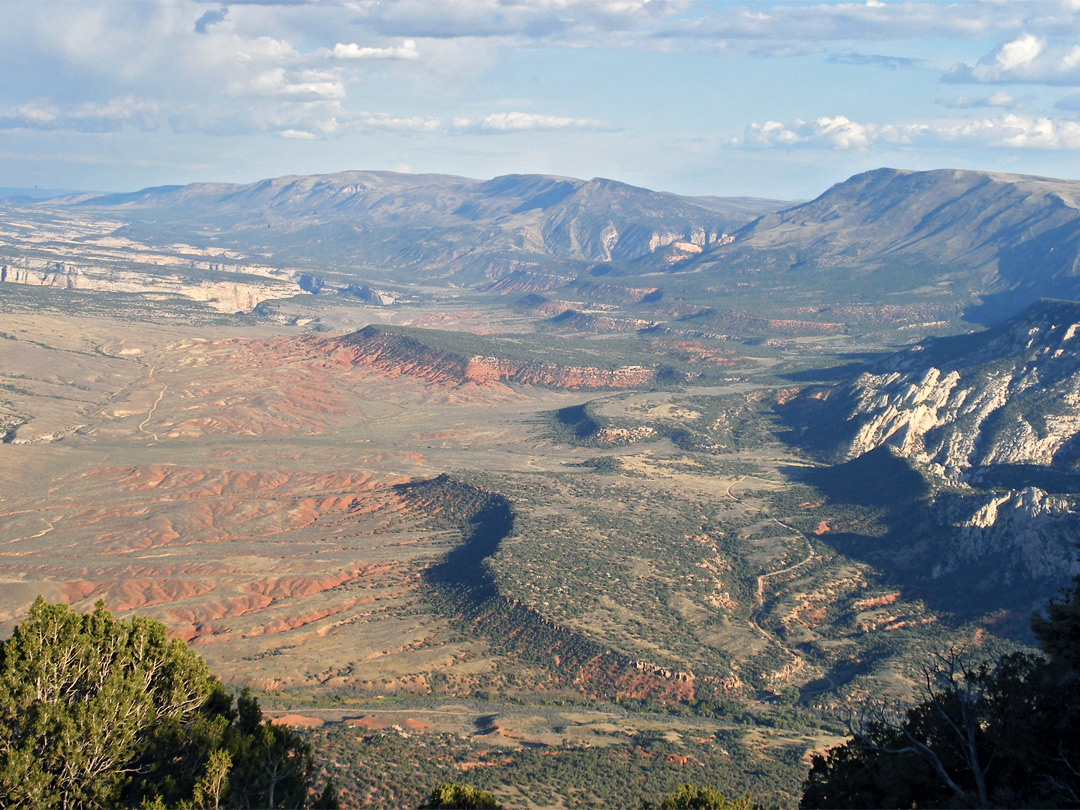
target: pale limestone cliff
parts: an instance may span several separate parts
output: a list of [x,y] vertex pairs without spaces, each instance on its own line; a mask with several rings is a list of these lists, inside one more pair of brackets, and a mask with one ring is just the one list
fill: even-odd
[[936,578],[949,574],[966,565],[991,557],[997,561],[1004,585],[1021,578],[1034,579],[1059,577],[1064,567],[1072,574],[1080,572],[1076,546],[1080,521],[1075,498],[1051,495],[1035,486],[983,497],[972,514],[954,516],[954,524],[959,529],[933,569],[932,576]]
[[0,266],[0,283],[14,283],[72,290],[175,295],[204,303],[221,312],[249,312],[264,301],[293,296],[302,292],[294,281],[254,274],[245,274],[242,280],[193,279],[176,272],[149,272],[44,260],[24,259],[18,263]]
[[[935,521],[951,540],[940,547],[931,575],[942,577],[970,564],[987,563],[1001,582],[1060,577],[1064,571],[1078,572],[1076,544],[1080,536],[1080,303],[1045,300],[1008,322],[985,332],[928,342],[893,355],[846,385],[825,393],[817,427],[839,439],[839,457],[851,460],[883,446],[891,448],[940,484],[959,486],[963,496],[938,493],[934,500]],[[1039,486],[1039,481],[1052,482],[1054,495]]]
[[845,418],[852,428],[846,451],[847,458],[857,457],[880,445],[890,445],[919,465],[939,475],[959,481],[973,467],[1000,464],[1052,466],[1061,463],[1063,451],[1080,439],[1080,321],[1040,317],[1036,315],[988,337],[971,352],[957,358],[916,347],[893,357],[881,371],[860,375],[838,399],[849,404]]

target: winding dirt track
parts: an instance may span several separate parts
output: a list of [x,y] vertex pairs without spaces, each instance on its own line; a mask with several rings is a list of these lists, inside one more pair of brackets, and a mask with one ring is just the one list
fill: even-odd
[[[157,434],[151,431],[146,430],[145,426],[150,422],[168,387],[168,383],[163,383],[163,386],[156,400],[149,410],[146,417],[138,427],[139,431],[152,437],[155,442],[159,441]],[[155,369],[151,367],[148,381],[152,380]]]
[[[757,607],[749,616],[749,625],[764,638],[777,646],[793,660],[793,672],[798,672],[804,669],[806,665],[805,660],[797,653],[786,645],[774,634],[769,633],[759,624],[758,619],[764,607],[764,596],[767,579],[788,573],[811,563],[819,557],[809,537],[802,532],[776,518],[770,518],[773,522],[799,536],[806,542],[808,549],[808,556],[799,562],[785,568],[757,576],[756,599]],[[732,493],[732,488],[749,477],[756,477],[743,475],[729,484],[724,493],[737,504],[743,502]],[[830,686],[814,691],[814,694],[829,691],[837,685],[827,674],[822,673],[822,678],[828,682]]]

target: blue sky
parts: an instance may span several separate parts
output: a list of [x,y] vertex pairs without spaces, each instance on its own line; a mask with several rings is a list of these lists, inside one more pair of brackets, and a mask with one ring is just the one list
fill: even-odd
[[608,178],[679,193],[807,198],[859,171],[881,166],[974,168],[1080,178],[1080,2],[805,2],[665,0],[130,0],[1,0],[0,11],[0,186],[118,190],[209,180],[244,182],[281,175],[367,169],[450,173],[482,178],[519,171]]

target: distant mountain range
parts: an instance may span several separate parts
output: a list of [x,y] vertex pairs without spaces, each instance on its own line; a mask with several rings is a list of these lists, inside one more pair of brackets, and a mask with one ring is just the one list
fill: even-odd
[[213,236],[218,243],[296,260],[330,260],[336,265],[391,273],[407,271],[411,277],[446,278],[459,283],[483,283],[518,269],[580,271],[590,263],[640,259],[679,242],[693,253],[767,212],[788,206],[786,202],[748,198],[681,197],[603,179],[584,180],[540,175],[511,175],[484,181],[444,175],[357,171],[306,177],[290,176],[244,185],[212,183],[152,188],[128,194],[72,195],[52,203],[105,210],[128,217],[142,237],[155,230],[174,238],[194,231]]
[[[682,197],[603,179],[583,180],[542,175],[511,175],[483,181],[451,176],[356,171],[307,177],[290,176],[243,185],[211,183],[153,188],[126,194],[77,194],[40,203],[124,220],[124,236],[152,245],[191,244],[223,248],[315,274],[304,290],[339,289],[353,282],[451,284],[504,294],[556,292],[560,298],[592,300],[584,288],[602,276],[614,299],[704,305],[716,311],[825,324],[954,322],[960,312],[970,321],[989,324],[1013,314],[1040,297],[1080,298],[1080,182],[978,171],[880,169],[855,176],[803,205],[755,198]],[[658,307],[643,306],[636,316],[653,320]],[[652,293],[619,295],[618,286]]]

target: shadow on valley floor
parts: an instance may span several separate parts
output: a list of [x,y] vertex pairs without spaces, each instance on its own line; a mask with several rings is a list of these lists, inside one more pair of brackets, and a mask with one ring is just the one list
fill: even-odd
[[955,524],[955,513],[962,511],[964,494],[934,492],[920,473],[910,467],[906,460],[883,446],[850,461],[832,466],[784,468],[784,475],[813,487],[825,498],[833,529],[819,539],[844,557],[871,565],[886,586],[898,589],[906,600],[919,600],[941,618],[962,621],[995,616],[995,632],[1027,643],[1032,638],[1029,627],[1031,613],[1068,581],[1065,573],[1060,583],[1049,579],[1026,579],[1013,575],[1012,551],[986,549],[971,557],[965,556],[974,536],[970,529]]
[[432,527],[458,529],[463,541],[423,574],[431,589],[429,598],[440,614],[448,618],[466,636],[483,638],[494,652],[538,667],[539,677],[547,679],[546,687],[559,686],[589,697],[610,700],[618,698],[685,700],[710,692],[709,687],[697,686],[681,673],[639,662],[573,629],[556,624],[527,603],[502,594],[485,561],[498,551],[500,543],[513,532],[515,517],[511,502],[503,495],[466,484],[443,474],[434,479],[399,485],[398,492],[421,503],[426,513],[435,516]]
[[839,354],[839,359],[845,361],[838,365],[824,368],[814,367],[797,371],[789,372],[777,375],[782,379],[795,383],[806,384],[823,384],[847,381],[872,368],[883,358],[890,354],[885,352],[860,352]]

